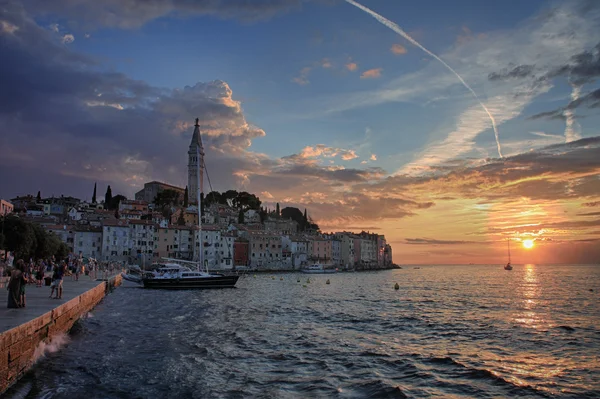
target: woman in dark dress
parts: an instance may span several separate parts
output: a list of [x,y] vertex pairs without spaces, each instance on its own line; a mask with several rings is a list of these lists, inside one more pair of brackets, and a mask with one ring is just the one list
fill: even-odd
[[22,307],[21,298],[22,291],[22,287],[25,283],[23,272],[24,264],[23,260],[16,261],[16,265],[11,274],[10,280],[8,284],[8,308],[18,308]]

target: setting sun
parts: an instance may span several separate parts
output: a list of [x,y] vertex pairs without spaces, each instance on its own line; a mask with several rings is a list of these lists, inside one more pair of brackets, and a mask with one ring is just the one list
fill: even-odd
[[534,245],[534,241],[530,239],[527,239],[523,241],[523,244],[524,248],[529,249],[531,249]]

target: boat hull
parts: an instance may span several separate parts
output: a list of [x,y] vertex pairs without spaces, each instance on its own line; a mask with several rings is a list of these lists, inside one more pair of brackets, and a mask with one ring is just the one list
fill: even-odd
[[338,272],[334,269],[330,269],[316,270],[309,270],[301,269],[301,272],[307,274],[332,274]]
[[201,289],[224,288],[234,288],[240,276],[210,276],[212,277],[189,278],[183,279],[171,278],[173,279],[153,278],[145,278],[142,280],[144,288],[159,289]]
[[121,273],[121,275],[124,280],[140,284],[142,283],[142,278],[139,276],[125,273]]

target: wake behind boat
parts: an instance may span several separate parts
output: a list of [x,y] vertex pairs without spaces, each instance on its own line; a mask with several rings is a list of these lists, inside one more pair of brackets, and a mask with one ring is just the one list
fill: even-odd
[[327,274],[336,273],[338,269],[332,268],[325,268],[324,265],[320,264],[313,264],[305,267],[301,269],[302,274],[303,273],[312,274]]

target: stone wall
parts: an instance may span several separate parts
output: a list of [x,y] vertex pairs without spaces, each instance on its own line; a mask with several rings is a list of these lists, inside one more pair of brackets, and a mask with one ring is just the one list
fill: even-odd
[[94,288],[50,311],[26,323],[0,334],[0,394],[21,377],[34,364],[36,348],[41,345],[50,344],[57,335],[67,333],[78,319],[92,309],[116,286],[121,285],[121,276],[117,275],[109,280],[101,282]]

